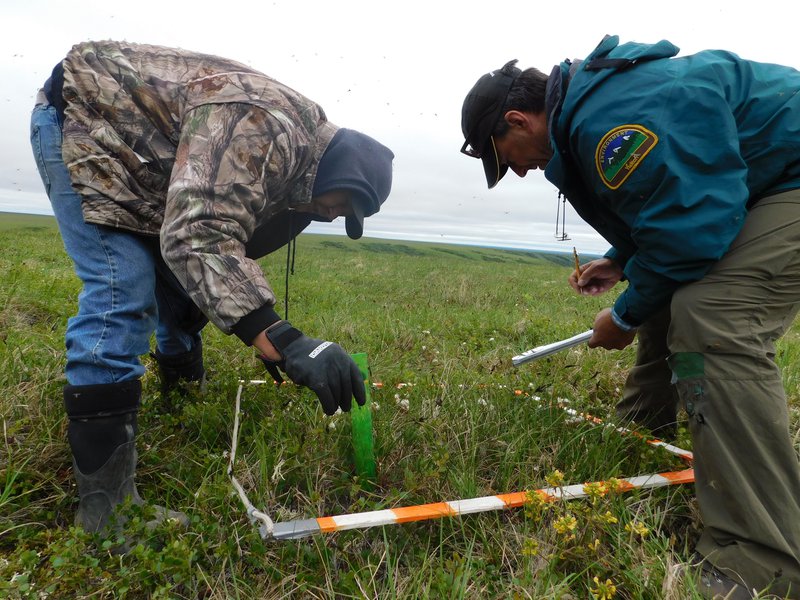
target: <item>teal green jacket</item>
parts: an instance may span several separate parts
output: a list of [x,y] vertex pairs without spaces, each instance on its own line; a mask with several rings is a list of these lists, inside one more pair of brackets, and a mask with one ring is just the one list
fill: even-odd
[[748,61],[726,51],[705,51],[677,58],[678,48],[666,40],[656,44],[620,43],[617,36],[606,37],[584,61],[565,62],[555,67],[548,82],[547,113],[554,155],[544,174],[568,199],[580,216],[613,246],[606,255],[621,264],[628,286],[615,303],[612,313],[621,325],[638,326],[667,304],[678,286],[701,279],[726,252],[743,225],[748,210],[761,198],[800,187],[800,72],[789,67]]

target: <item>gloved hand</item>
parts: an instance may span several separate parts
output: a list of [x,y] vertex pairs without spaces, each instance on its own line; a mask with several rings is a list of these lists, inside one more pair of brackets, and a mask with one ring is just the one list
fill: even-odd
[[284,380],[278,368],[285,368],[284,361],[274,361],[269,359],[264,356],[260,356],[260,359],[264,365],[267,371],[277,385],[283,384]]
[[339,407],[346,412],[351,409],[351,400],[353,396],[361,407],[367,399],[361,372],[355,362],[338,344],[308,337],[294,327],[287,321],[280,321],[266,330],[267,337],[283,358],[282,362],[264,361],[266,367],[272,373],[268,363],[280,367],[294,383],[308,387],[316,393],[326,415],[333,415]]

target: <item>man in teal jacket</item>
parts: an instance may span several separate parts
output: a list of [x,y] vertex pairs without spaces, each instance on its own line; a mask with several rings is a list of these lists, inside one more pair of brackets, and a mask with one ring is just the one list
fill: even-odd
[[788,414],[774,343],[791,325],[800,305],[800,86],[800,72],[792,68],[743,60],[730,52],[706,51],[681,58],[671,42],[619,44],[618,37],[606,37],[584,61],[564,61],[547,76],[535,69],[519,70],[514,61],[480,78],[464,100],[461,125],[466,140],[461,152],[482,159],[489,187],[493,188],[509,168],[522,178],[531,169],[541,169],[579,214],[613,246],[606,255],[570,277],[570,284],[579,294],[598,295],[625,279],[628,283],[613,305],[597,314],[589,347],[624,349],[638,335],[637,361],[628,378],[617,412],[666,436],[674,431],[678,402],[686,409],[693,441],[697,495],[705,528],[697,547],[702,563],[699,580],[707,596],[734,590],[735,597],[750,598],[753,588],[800,598],[800,469],[789,431]]

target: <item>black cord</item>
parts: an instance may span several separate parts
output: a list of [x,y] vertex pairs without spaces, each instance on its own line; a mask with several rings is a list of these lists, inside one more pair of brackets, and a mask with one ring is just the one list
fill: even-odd
[[292,250],[291,269],[290,271],[291,275],[294,275],[295,260],[296,254],[296,247],[297,243],[296,241],[297,237],[295,236],[292,241]]
[[289,279],[290,269],[293,275],[294,269],[294,258],[292,250],[292,246],[294,245],[296,251],[296,243],[292,235],[293,231],[292,222],[292,215],[293,211],[289,210],[288,234],[289,238],[287,242],[287,254],[285,276],[284,316],[284,320],[288,321],[289,293]]

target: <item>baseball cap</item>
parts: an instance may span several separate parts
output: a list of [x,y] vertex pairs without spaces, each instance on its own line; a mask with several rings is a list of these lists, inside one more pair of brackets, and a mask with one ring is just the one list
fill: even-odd
[[465,142],[461,149],[462,153],[482,160],[487,181],[488,187],[493,188],[507,172],[509,166],[500,164],[492,134],[502,115],[502,110],[512,84],[521,73],[520,69],[515,66],[517,59],[508,62],[501,68],[490,72],[479,78],[464,100],[462,108],[462,132],[465,138]]

